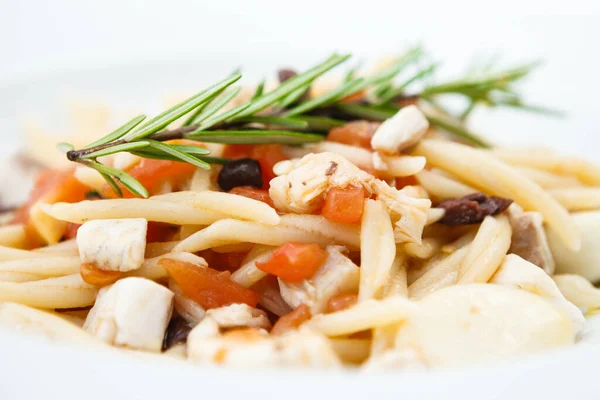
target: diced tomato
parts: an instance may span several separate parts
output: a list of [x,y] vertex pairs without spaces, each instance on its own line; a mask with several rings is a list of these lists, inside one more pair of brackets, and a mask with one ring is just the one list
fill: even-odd
[[[189,179],[195,171],[196,167],[188,163],[165,160],[142,159],[138,164],[126,172],[139,181],[148,191],[150,195],[158,194],[166,183],[170,184],[175,187],[179,186]],[[105,185],[99,193],[106,198],[116,198],[118,196],[110,186]],[[119,183],[123,193],[123,197],[128,198],[137,197]]]
[[357,303],[358,297],[356,294],[344,293],[343,294],[339,294],[331,298],[327,303],[326,312],[329,313],[341,311],[350,307]]
[[276,176],[273,171],[274,165],[281,161],[285,160],[288,158],[284,155],[280,144],[271,144],[267,145],[259,145],[255,146],[252,152],[251,157],[260,163],[263,180],[263,189],[269,189],[271,180]]
[[419,183],[418,182],[414,176],[415,175],[410,175],[412,176],[400,177],[395,178],[395,184],[397,189],[401,189],[406,186],[411,186],[416,185]]
[[345,188],[331,188],[327,193],[321,214],[331,221],[345,223],[356,223],[360,221],[363,212],[365,196],[365,189],[361,186],[349,186]]
[[274,251],[270,259],[261,263],[257,262],[256,267],[263,271],[276,276],[287,282],[295,283],[307,279],[311,278],[325,261],[328,253],[316,244],[307,244],[288,242]]
[[243,261],[247,254],[242,252],[220,253],[214,251],[209,249],[209,250],[200,251],[199,255],[204,258],[210,267],[216,270],[221,271],[228,271],[233,272],[237,270],[241,265]]
[[235,159],[251,157],[251,155],[254,145],[234,144],[226,145],[223,153],[223,157],[230,159]]
[[281,317],[274,325],[271,330],[271,335],[280,335],[285,333],[289,331],[298,329],[303,323],[311,318],[311,314],[310,309],[307,305],[302,304],[291,312]]
[[173,236],[177,231],[178,227],[166,223],[156,222],[148,222],[148,226],[147,230],[146,241],[147,243],[154,242],[165,242],[171,240]]
[[254,199],[265,203],[274,208],[273,200],[271,199],[267,190],[257,189],[249,187],[245,187],[239,186],[241,187],[236,187],[229,191],[229,193],[238,195]]
[[206,267],[200,267],[193,264],[169,259],[162,259],[158,264],[166,269],[169,274],[181,288],[185,295],[199,304],[206,309],[216,308],[235,303],[245,303],[254,308],[260,299],[260,295],[253,291],[245,288],[239,284],[231,280],[231,273],[227,271],[222,272]]
[[105,286],[111,284],[115,282],[123,276],[123,273],[116,271],[106,271],[99,268],[92,264],[87,263],[81,265],[80,270],[80,274],[82,278],[86,283],[99,286]]
[[359,147],[371,150],[371,139],[380,123],[361,120],[350,122],[342,126],[332,128],[327,135],[327,140],[330,141],[346,144],[352,146]]
[[46,170],[39,175],[27,202],[19,208],[12,223],[26,223],[29,217],[29,213],[31,209],[39,200],[47,203],[66,202],[72,203],[85,200],[85,195],[90,189],[78,181],[74,175],[74,169],[66,170]]

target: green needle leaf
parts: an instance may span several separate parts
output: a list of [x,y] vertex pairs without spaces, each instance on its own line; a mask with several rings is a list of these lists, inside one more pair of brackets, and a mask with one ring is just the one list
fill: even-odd
[[265,84],[265,80],[262,80],[257,86],[253,95],[251,99],[251,101],[256,99],[263,95],[264,91]]
[[207,89],[198,93],[198,94],[164,112],[148,121],[135,131],[131,132],[123,138],[127,141],[132,141],[146,137],[162,129],[171,123],[210,99],[215,94],[229,86],[241,78],[241,74],[235,74],[211,86]]
[[220,98],[217,99],[208,106],[206,107],[204,111],[199,114],[192,122],[192,124],[196,124],[202,122],[213,115],[220,110],[234,98],[238,95],[241,89],[238,87],[226,93]]
[[113,178],[109,175],[104,173],[97,170],[97,171],[105,180],[108,184],[119,197],[123,196],[121,189]]
[[121,152],[129,152],[135,150],[140,149],[149,145],[149,141],[136,141],[113,146],[105,148],[83,156],[80,158],[85,159],[94,159],[98,157],[104,156]]
[[419,71],[400,85],[396,87],[390,89],[386,91],[384,95],[381,96],[379,100],[379,104],[384,104],[389,102],[399,95],[402,95],[406,88],[413,83],[427,76],[432,74],[438,68],[439,64],[433,64],[428,67]]
[[238,120],[235,122],[244,123],[259,123],[278,126],[285,127],[296,130],[301,130],[309,128],[309,123],[299,118],[286,117],[270,116],[252,116],[254,117],[249,117]]
[[[134,178],[130,175],[125,172],[120,170],[100,163],[94,160],[87,160],[85,163],[95,169],[102,174],[106,175],[120,182],[130,191],[136,195],[146,198],[149,196],[148,192],[144,186]],[[117,193],[121,192],[119,190]]]
[[357,119],[365,119],[375,121],[383,121],[393,116],[398,110],[393,108],[378,106],[365,105],[355,104],[340,104],[335,107],[344,113],[349,115]]
[[477,135],[473,133],[463,126],[452,121],[448,118],[445,118],[441,116],[434,116],[427,113],[426,116],[430,123],[441,128],[446,130],[451,133],[462,138],[479,147],[488,148],[492,146]]
[[316,108],[330,104],[359,91],[364,83],[365,79],[359,77],[359,79],[345,83],[334,89],[322,95],[301,104],[283,114],[285,116],[293,116],[306,113]]
[[340,55],[334,54],[323,62],[308,70],[289,79],[270,92],[269,92],[250,102],[248,107],[243,111],[239,113],[236,118],[246,117],[254,114],[262,110],[272,104],[284,98],[294,91],[298,90],[311,82],[318,77],[334,67],[348,59],[351,55]]
[[206,162],[202,161],[197,158],[177,149],[173,147],[154,140],[149,140],[149,146],[157,150],[165,153],[177,158],[182,161],[186,162],[195,166],[206,170],[210,169],[210,165]]
[[270,144],[274,143],[285,144],[299,144],[316,142],[324,140],[324,135],[312,133],[303,133],[291,131],[267,130],[218,130],[214,131],[202,131],[188,135],[191,139],[207,142],[231,144]]
[[90,148],[106,144],[119,139],[141,123],[146,117],[145,115],[139,115],[120,127],[116,130],[100,139],[83,148],[85,149]]
[[346,124],[346,121],[339,120],[331,118],[315,116],[300,116],[298,117],[293,117],[296,119],[305,121],[308,125],[308,129],[317,131],[321,131],[328,132],[332,128]]

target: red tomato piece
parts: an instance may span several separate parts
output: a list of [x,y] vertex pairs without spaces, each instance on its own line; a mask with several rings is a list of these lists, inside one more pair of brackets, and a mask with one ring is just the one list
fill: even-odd
[[281,317],[274,325],[271,330],[271,335],[280,335],[292,330],[298,329],[303,323],[311,318],[310,308],[304,304],[302,304],[291,312]]
[[361,120],[350,122],[342,126],[332,128],[327,135],[327,140],[340,143],[371,150],[371,139],[380,123]]
[[267,190],[257,189],[249,187],[236,187],[229,191],[229,193],[238,195],[254,199],[265,203],[274,208],[273,200],[271,199]]
[[173,236],[177,231],[178,227],[166,223],[156,222],[150,221],[148,224],[146,239],[146,243],[155,242],[165,242],[171,240]]
[[282,150],[280,144],[270,144],[268,145],[256,145],[252,151],[251,157],[259,162],[263,179],[263,189],[269,189],[271,180],[276,176],[273,171],[274,164],[287,159]]
[[216,308],[235,303],[243,303],[255,308],[261,296],[257,293],[244,287],[230,279],[231,274],[228,271],[222,272],[206,267],[200,267],[193,264],[169,259],[162,259],[158,264],[166,269],[169,274],[181,288],[185,295],[199,304],[206,309]]
[[345,223],[356,223],[360,221],[363,212],[365,196],[365,191],[363,187],[351,186],[344,188],[333,188],[328,191],[325,200],[321,213],[325,217],[331,221]]
[[230,144],[225,147],[222,157],[230,159],[235,159],[251,157],[251,155],[254,145],[234,144]]
[[287,282],[295,283],[307,279],[311,278],[325,261],[328,253],[316,244],[307,244],[288,242],[274,251],[270,259],[261,263],[256,263],[257,268],[280,278]]
[[410,175],[412,176],[400,177],[395,178],[395,185],[397,189],[401,189],[406,186],[411,186],[416,185],[419,183],[418,182],[414,176],[415,175]]
[[[160,192],[164,184],[168,183],[175,187],[179,186],[189,179],[195,171],[196,167],[188,163],[165,160],[142,159],[139,163],[126,172],[139,181],[148,191],[151,196]],[[99,193],[106,198],[116,198],[118,196],[110,186],[105,185]],[[123,193],[123,197],[128,198],[137,197],[119,183]]]

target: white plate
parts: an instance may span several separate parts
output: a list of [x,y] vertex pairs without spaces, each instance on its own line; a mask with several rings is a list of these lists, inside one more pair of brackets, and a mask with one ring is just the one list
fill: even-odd
[[[239,371],[194,366],[168,359],[149,356],[132,357],[121,354],[101,354],[94,350],[85,351],[44,341],[37,338],[16,336],[11,332],[0,331],[0,399],[22,398],[101,399],[120,398],[137,399],[217,398],[221,399],[257,399],[280,398],[291,399],[326,398],[359,399],[371,398],[434,399],[509,399],[598,397],[595,381],[600,365],[600,347],[593,343],[581,343],[571,348],[531,357],[492,365],[453,370],[442,370],[425,373],[392,373],[368,377],[354,372],[336,373],[317,371]],[[7,132],[17,132],[21,120],[29,113],[38,113],[50,128],[58,129],[64,110],[57,100],[62,97],[98,99],[128,110],[154,112],[161,108],[160,99],[169,93],[180,91],[188,93],[230,72],[240,59],[249,60],[243,67],[251,79],[260,78],[265,66],[294,65],[301,67],[318,57],[307,57],[296,52],[286,57],[280,54],[242,55],[238,52],[235,56],[218,54],[198,60],[90,71],[80,71],[15,83],[0,89],[0,123]],[[528,135],[531,126],[540,126],[545,138],[544,143],[591,156],[597,154],[596,139],[585,141],[586,131],[571,132],[569,146],[561,146],[569,121],[555,121],[517,114],[484,112],[477,115],[474,123],[484,131],[496,133],[494,137],[503,143],[528,143],[539,141],[539,134]],[[2,154],[13,152],[17,145],[17,135],[1,134]],[[589,324],[600,326],[600,318]]]

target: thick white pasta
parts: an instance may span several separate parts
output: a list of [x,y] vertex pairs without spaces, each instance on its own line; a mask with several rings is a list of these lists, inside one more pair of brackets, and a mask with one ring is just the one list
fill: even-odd
[[19,283],[7,282],[0,282],[0,301],[4,301],[15,302],[32,307],[49,309],[62,308],[71,308],[86,307],[94,304],[97,292],[97,288],[84,282],[79,273],[57,278],[52,278],[30,282]]
[[593,188],[589,187],[574,187],[570,188],[560,188],[550,189],[549,192],[555,199],[569,211],[582,211],[600,209],[600,188],[596,187]]
[[469,251],[462,262],[459,271],[458,282],[462,284],[469,283],[486,283],[494,274],[502,262],[510,247],[511,239],[511,227],[507,217],[502,215],[495,218],[489,216],[485,218],[478,231],[473,241],[470,245]]
[[535,168],[524,166],[518,166],[515,168],[524,175],[545,189],[562,188],[568,188],[583,187],[584,185],[575,176],[561,175]]
[[568,301],[579,307],[593,309],[600,309],[600,289],[595,287],[585,278],[579,275],[571,274],[559,274],[552,277],[558,287],[558,288]]
[[370,341],[366,339],[342,338],[331,338],[329,341],[334,351],[342,361],[353,364],[360,364],[368,358],[370,350]]
[[431,195],[441,200],[451,198],[459,198],[476,192],[476,190],[464,184],[435,172],[433,171],[423,170],[416,174],[415,176],[419,184]]
[[287,215],[282,217],[279,226],[270,226],[252,222],[227,219],[221,220],[183,240],[175,247],[176,251],[194,252],[218,246],[239,243],[253,243],[274,246],[279,246],[289,242],[314,243],[325,245],[336,243],[344,245],[352,249],[359,249],[359,233],[358,228],[345,224],[338,224],[331,222],[320,216],[304,215]]
[[207,225],[226,217],[226,215],[207,210],[198,209],[187,205],[165,201],[131,198],[133,199],[113,199],[107,200],[85,201],[78,203],[58,203],[50,205],[46,204],[42,205],[43,211],[55,218],[61,220],[81,224],[90,220],[99,219],[144,218],[150,221],[161,222],[179,225]]
[[385,172],[385,174],[394,177],[402,177],[411,176],[423,171],[426,164],[426,158],[419,156],[380,156],[383,163],[382,168],[377,168]]
[[581,236],[567,210],[563,207],[549,194],[538,185],[522,175],[519,171],[494,157],[492,153],[471,148],[467,146],[455,143],[427,139],[421,141],[415,149],[415,153],[427,157],[428,163],[450,172],[467,183],[488,193],[512,199],[527,210],[539,211],[543,216],[545,221],[561,238],[570,249],[577,250],[581,245]]
[[368,300],[361,302],[350,308],[337,312],[329,314],[322,314],[315,316],[303,325],[329,336],[334,336],[347,335],[368,329],[384,326],[402,321],[406,319],[416,311],[416,305],[412,302],[404,297],[400,296],[395,296],[380,300]]
[[256,267],[256,262],[264,262],[269,259],[272,255],[274,248],[270,246],[266,246],[256,245],[247,256],[239,269],[234,272],[231,276],[232,280],[247,288],[255,284],[267,275],[267,273],[261,270]]
[[28,273],[48,277],[55,277],[74,274],[79,272],[80,266],[80,258],[77,256],[49,256],[41,258],[41,257],[0,262],[0,272]]
[[360,272],[359,301],[364,301],[378,296],[389,278],[390,271],[393,263],[396,252],[396,248],[392,223],[389,214],[381,202],[374,200],[367,200],[365,203],[361,225],[361,263]]
[[155,200],[164,201],[187,205],[197,209],[213,211],[218,214],[223,214],[229,218],[233,218],[258,222],[268,225],[278,225],[280,218],[275,209],[263,202],[246,197],[228,193],[212,191],[203,191],[199,192],[187,191],[175,192],[153,197],[151,200]]

